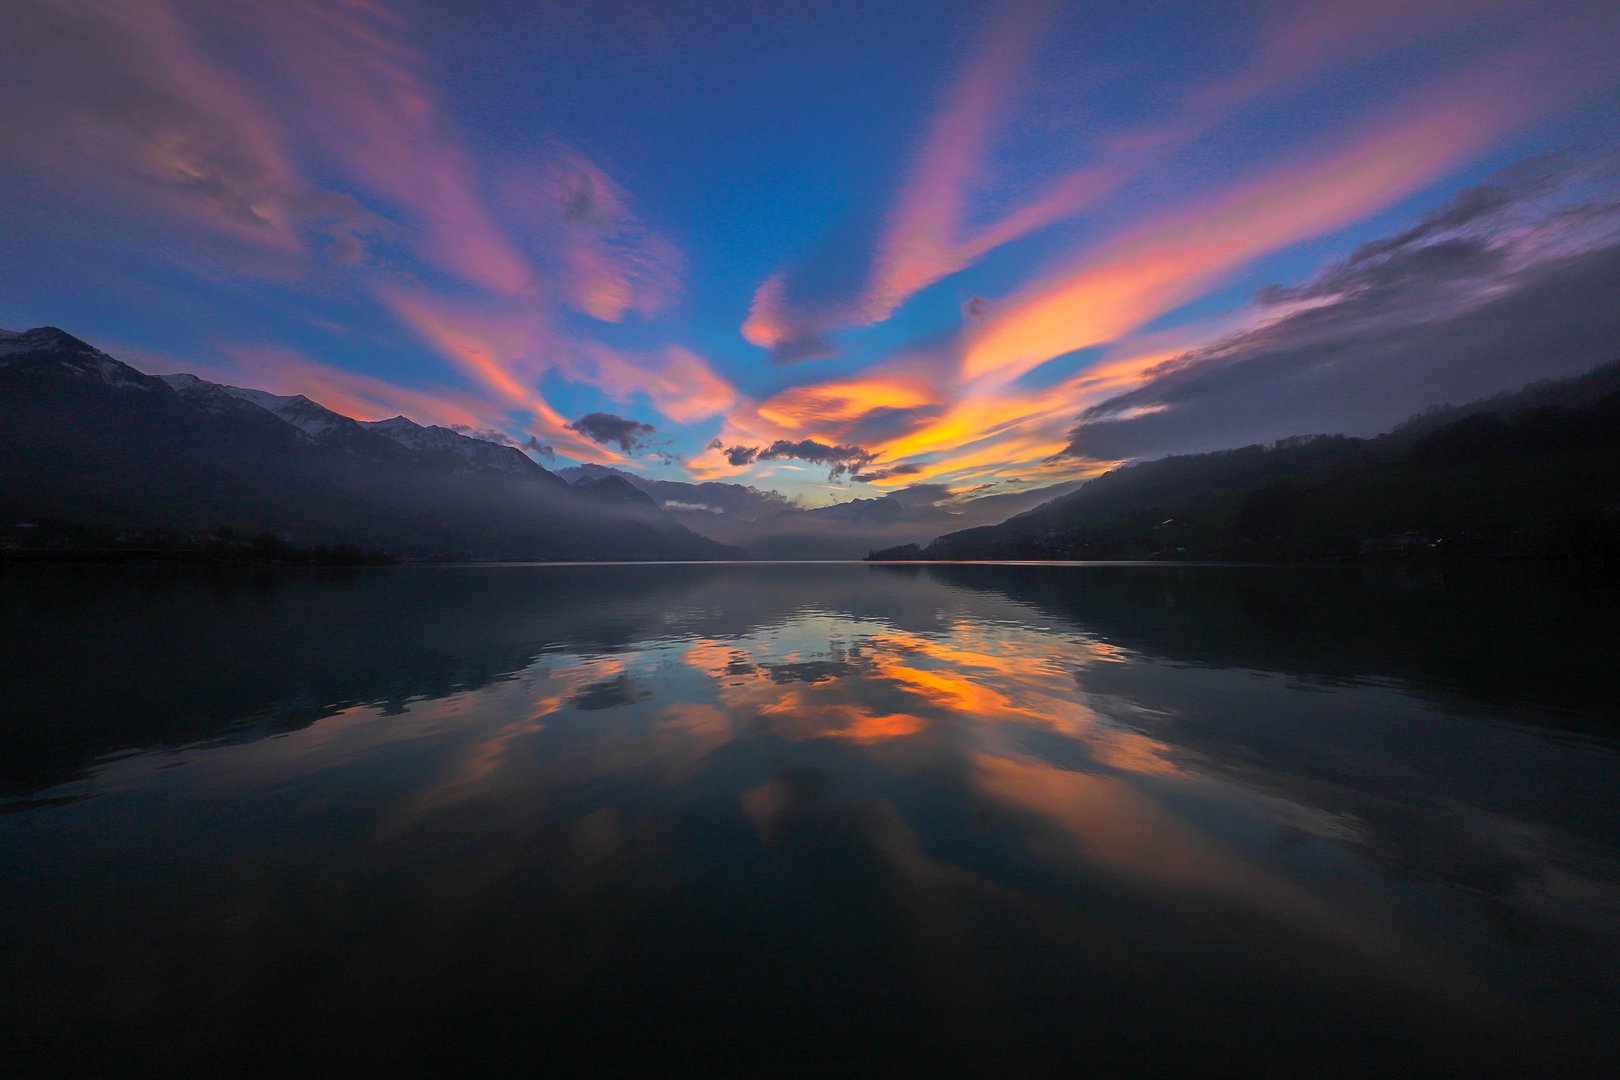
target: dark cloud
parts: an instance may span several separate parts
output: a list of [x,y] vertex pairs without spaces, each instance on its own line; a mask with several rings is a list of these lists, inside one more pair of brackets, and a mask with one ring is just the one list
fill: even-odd
[[621,674],[614,679],[588,684],[570,698],[569,702],[574,708],[584,711],[595,711],[632,705],[651,696],[651,692],[631,682],[626,675]]
[[851,472],[850,478],[857,481],[868,482],[915,474],[921,471],[922,465],[914,463],[903,463],[873,471]]
[[983,296],[973,295],[962,303],[960,310],[964,322],[976,322],[981,321],[990,309],[990,301]]
[[829,359],[839,355],[839,350],[826,336],[818,332],[808,331],[801,336],[786,339],[770,350],[772,362],[778,365],[784,365],[819,359]]
[[736,446],[723,449],[729,463],[740,467],[757,461],[796,459],[829,467],[829,480],[848,474],[857,479],[861,468],[875,460],[877,455],[858,446],[832,445],[809,439],[799,441],[779,440],[765,447]]
[[657,432],[653,425],[606,413],[592,412],[566,426],[601,445],[617,445],[626,454],[645,447],[647,439]]
[[1262,318],[1281,305],[1305,305],[1163,366],[1148,383],[1086,410],[1071,433],[1069,455],[1112,461],[1249,444],[1302,433],[1376,434],[1430,404],[1467,401],[1538,379],[1576,374],[1620,356],[1620,201],[1613,201],[1614,187],[1597,181],[1612,174],[1613,159],[1533,164],[1461,194],[1408,229],[1370,243],[1300,285],[1265,289],[1257,297]]
[[829,479],[834,479],[847,473],[856,473],[862,467],[872,462],[877,455],[858,446],[831,445],[808,439],[797,441],[779,440],[758,452],[758,460],[784,459],[789,458],[827,466]]
[[1489,182],[1458,191],[1446,204],[1422,216],[1415,225],[1393,236],[1364,244],[1347,260],[1350,265],[1360,264],[1442,234],[1460,230],[1479,222],[1492,220],[1503,211],[1556,187],[1569,163],[1567,154],[1553,154],[1520,163]]
[[480,429],[467,424],[452,424],[449,429],[459,434],[480,440],[506,446],[519,446],[518,442],[510,436],[497,430],[489,428]]

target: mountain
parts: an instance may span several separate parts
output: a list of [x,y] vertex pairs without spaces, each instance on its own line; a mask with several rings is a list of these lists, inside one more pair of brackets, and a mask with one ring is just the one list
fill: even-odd
[[272,537],[298,547],[347,544],[421,559],[706,559],[732,557],[737,552],[693,532],[652,504],[579,492],[516,449],[400,418],[359,422],[305,398],[217,384],[190,375],[150,376],[54,327],[0,335],[0,523],[8,526],[7,547],[23,546],[46,533],[20,527],[66,523],[92,536],[156,532],[193,538],[228,532]]
[[1174,456],[1117,468],[1064,497],[995,525],[942,534],[924,548],[910,545],[873,552],[875,559],[1315,559],[1421,550],[1478,555],[1620,557],[1620,362],[1571,379],[1545,382],[1471,404],[1430,408],[1379,437],[1311,436],[1205,454]]
[[801,507],[778,493],[743,485],[714,482],[694,483],[651,479],[603,465],[589,464],[559,469],[558,475],[579,487],[613,476],[643,492],[671,516],[703,534],[740,548],[758,559],[857,559],[876,547],[933,535],[945,530],[995,522],[1076,489],[1073,482],[1027,491],[960,497],[939,486],[922,484],[884,495],[813,508]]
[[470,437],[441,426],[421,426],[401,415],[390,419],[362,423],[363,427],[419,453],[442,458],[441,464],[453,468],[463,464],[477,470],[533,479],[544,483],[556,491],[566,489],[568,485],[553,473],[543,468],[517,448]]
[[603,504],[616,504],[650,510],[658,510],[658,505],[653,498],[623,477],[616,475],[610,475],[580,481],[572,485],[572,491],[579,497]]
[[697,515],[695,521],[708,522],[722,516],[736,520],[750,520],[796,506],[792,501],[779,493],[739,484],[712,482],[691,483],[647,478],[631,472],[593,463],[558,469],[557,474],[569,483],[576,485],[609,477],[616,477],[648,495],[660,507],[671,513]]

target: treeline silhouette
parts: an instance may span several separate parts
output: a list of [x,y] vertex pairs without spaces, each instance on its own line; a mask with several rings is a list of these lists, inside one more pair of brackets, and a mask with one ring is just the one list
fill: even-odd
[[0,563],[143,563],[215,565],[256,564],[299,566],[364,566],[397,564],[400,560],[394,553],[349,543],[299,545],[282,535],[264,531],[249,535],[225,524],[204,535],[165,530],[121,530],[47,518],[0,528]]

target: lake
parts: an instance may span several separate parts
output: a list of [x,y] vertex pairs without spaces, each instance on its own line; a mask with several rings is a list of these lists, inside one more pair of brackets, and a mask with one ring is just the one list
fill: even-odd
[[7,641],[0,653],[0,1054],[21,1074],[209,1075],[360,1070],[789,1073],[795,1072],[1243,1076],[1606,1075],[1620,1059],[1620,596],[1612,577],[1514,568],[745,564],[401,567],[353,571],[11,570],[0,577]]

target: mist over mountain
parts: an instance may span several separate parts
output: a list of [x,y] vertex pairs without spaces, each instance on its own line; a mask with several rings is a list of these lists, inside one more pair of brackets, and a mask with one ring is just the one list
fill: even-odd
[[1570,379],[1546,381],[1468,404],[1431,407],[1375,439],[1330,435],[1302,436],[1217,452],[1166,457],[1119,467],[1065,496],[993,526],[948,532],[924,546],[902,545],[872,553],[875,559],[1316,559],[1422,551],[1492,556],[1620,556],[1620,367],[1619,361]]
[[779,493],[744,485],[713,482],[695,483],[651,479],[603,465],[590,464],[559,469],[557,475],[583,489],[613,476],[651,497],[667,514],[698,532],[763,559],[858,559],[875,548],[947,530],[991,524],[1076,490],[1080,482],[1073,481],[1026,491],[955,495],[944,485],[921,483],[882,495],[816,507],[803,507]]
[[67,523],[88,529],[202,536],[221,530],[267,535],[298,548],[344,543],[423,559],[714,559],[736,553],[688,528],[621,483],[577,489],[515,449],[401,418],[359,422],[307,399],[218,384],[189,375],[149,376],[53,326],[0,337],[0,513],[16,547],[42,522]]

